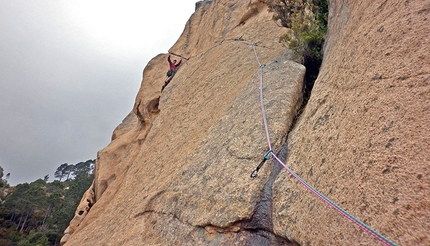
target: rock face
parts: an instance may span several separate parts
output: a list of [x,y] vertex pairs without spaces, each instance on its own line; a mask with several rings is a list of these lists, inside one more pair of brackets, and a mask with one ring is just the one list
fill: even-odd
[[250,175],[268,149],[262,123],[259,102],[259,63],[264,64],[263,77],[266,109],[273,147],[278,150],[285,141],[297,108],[300,104],[305,68],[292,60],[293,54],[285,49],[277,40],[286,30],[276,24],[265,6],[258,1],[202,1],[186,26],[182,35],[169,52],[184,59],[183,64],[165,90],[160,94],[167,69],[167,54],[162,54],[152,59],[144,69],[142,83],[133,111],[114,132],[112,143],[98,153],[93,189],[95,202],[84,218],[79,217],[79,210],[74,220],[81,223],[71,223],[62,242],[68,245],[189,245],[293,245],[288,239],[274,235],[271,214],[271,203],[263,201],[274,179],[266,185],[271,171],[270,164],[260,172],[258,179],[252,180]]
[[[326,41],[323,63],[309,102],[300,119],[289,136],[288,143],[289,154],[288,165],[312,185],[350,213],[399,245],[430,245],[430,132],[430,19],[430,5],[428,1],[336,1],[330,1],[329,20],[329,31]],[[274,212],[275,233],[296,240],[305,245],[380,245],[374,239],[338,214],[287,175],[279,175],[274,185]]]
[[329,28],[322,67],[308,104],[297,122],[293,125],[301,99],[305,67],[292,61],[294,55],[278,43],[278,38],[287,31],[273,21],[265,6],[257,1],[214,0],[199,2],[182,35],[168,53],[184,58],[183,64],[164,91],[160,93],[167,69],[167,54],[161,54],[151,60],[144,70],[142,83],[133,110],[115,130],[110,144],[98,153],[94,183],[84,196],[61,243],[67,245],[361,245],[376,245],[377,241],[328,207],[301,186],[277,164],[270,161],[265,164],[256,179],[250,179],[250,174],[268,150],[259,105],[259,66],[255,54],[262,65],[264,101],[272,146],[280,158],[312,185],[352,214],[400,245],[429,245],[430,217],[430,173],[428,165],[430,158],[430,109],[429,4],[424,1],[330,1]]

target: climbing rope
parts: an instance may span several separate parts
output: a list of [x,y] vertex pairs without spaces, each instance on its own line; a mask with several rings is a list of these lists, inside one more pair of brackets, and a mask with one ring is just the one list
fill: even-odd
[[350,214],[317,190],[305,181],[277,157],[274,153],[272,149],[268,127],[264,104],[263,91],[263,70],[266,64],[261,64],[256,50],[257,43],[252,43],[245,41],[241,38],[236,39],[228,40],[227,41],[223,40],[199,55],[200,57],[202,56],[214,48],[220,45],[233,42],[238,42],[246,45],[250,45],[253,49],[254,54],[259,67],[259,83],[260,105],[262,116],[265,133],[268,147],[268,150],[263,157],[263,159],[257,167],[251,174],[251,178],[256,178],[258,172],[266,161],[272,157],[291,175],[299,181],[303,186],[310,191],[328,205],[347,219],[359,227],[363,230],[371,235],[381,242],[386,245],[393,246],[397,245],[367,225]]
[[335,203],[321,193],[305,181],[298,175],[294,172],[285,164],[274,154],[272,154],[273,158],[281,165],[295,178],[304,186],[313,193],[324,202],[346,218],[377,239],[386,245],[393,246],[397,245],[391,241],[387,238],[383,236],[373,229],[367,225],[350,214]]
[[269,151],[272,150],[272,149],[269,132],[268,127],[265,110],[264,104],[263,93],[263,82],[262,84],[263,78],[263,69],[265,66],[266,65],[262,65],[258,59],[258,57],[256,51],[255,45],[252,45],[253,49],[257,58],[257,61],[259,65],[259,77],[260,83],[259,87],[260,93],[260,106],[262,113],[262,117],[265,130],[266,138]]
[[373,229],[367,225],[350,214],[317,190],[305,181],[298,175],[294,172],[274,154],[271,144],[267,121],[264,104],[263,95],[263,70],[265,65],[260,63],[256,50],[256,44],[247,42],[240,40],[236,41],[252,46],[257,62],[259,66],[259,77],[260,99],[260,105],[263,121],[264,128],[266,135],[267,144],[269,149],[264,156],[263,159],[257,167],[251,174],[251,178],[255,178],[259,170],[263,165],[270,157],[270,155],[285,169],[304,186],[315,195],[332,208],[343,216],[374,237],[386,245],[393,246],[397,245],[391,241],[387,238],[383,236]]

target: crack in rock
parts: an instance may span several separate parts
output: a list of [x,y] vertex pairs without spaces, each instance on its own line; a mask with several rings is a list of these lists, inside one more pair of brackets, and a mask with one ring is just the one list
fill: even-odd
[[[242,224],[243,229],[248,231],[252,234],[248,239],[246,245],[258,245],[262,246],[267,245],[299,245],[298,243],[294,242],[282,237],[275,235],[273,231],[272,204],[272,187],[275,180],[278,175],[282,169],[281,165],[279,165],[274,159],[271,173],[263,189],[261,199],[257,204],[254,212],[251,218],[247,221]],[[277,155],[280,160],[285,161],[287,154],[287,144],[286,142],[282,145],[281,149]]]

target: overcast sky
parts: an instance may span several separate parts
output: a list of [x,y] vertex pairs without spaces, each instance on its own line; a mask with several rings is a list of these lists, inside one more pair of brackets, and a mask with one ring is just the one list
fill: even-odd
[[5,173],[10,173],[9,183],[13,185],[25,182],[31,182],[48,174],[53,182],[55,169],[62,163],[74,164],[91,159],[95,159],[97,151],[105,147],[110,141],[113,130],[131,110],[141,82],[142,70],[150,59],[160,53],[166,53],[179,37],[185,26],[186,22],[194,11],[196,0],[166,0],[162,1],[132,0],[111,1],[77,0],[0,0],[0,163]]

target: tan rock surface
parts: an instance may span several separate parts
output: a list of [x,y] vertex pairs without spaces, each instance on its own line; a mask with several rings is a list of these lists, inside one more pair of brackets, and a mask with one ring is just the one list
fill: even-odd
[[379,245],[377,241],[341,216],[302,187],[277,165],[266,163],[255,180],[249,178],[250,173],[260,161],[267,149],[258,102],[258,66],[251,46],[233,40],[239,38],[252,43],[260,42],[256,49],[261,62],[267,65],[264,69],[264,84],[265,102],[273,148],[287,164],[313,186],[349,212],[399,245],[430,245],[430,197],[428,193],[430,186],[430,133],[430,76],[429,3],[423,0],[411,1],[330,0],[329,27],[323,65],[307,107],[284,143],[299,104],[304,70],[302,66],[291,61],[291,55],[278,42],[278,37],[286,31],[274,23],[265,7],[256,1],[202,1],[186,26],[182,35],[169,52],[184,59],[184,63],[164,92],[160,93],[167,69],[166,53],[153,58],[144,69],[142,82],[133,110],[115,130],[110,144],[98,153],[92,196],[95,202],[84,218],[78,212],[89,205],[84,198],[62,242],[72,245],[289,245],[296,241],[304,245]]
[[[278,38],[285,30],[271,20],[271,16],[262,5],[249,2],[220,0],[213,2],[203,2],[191,18],[181,37],[169,52],[186,59],[171,82],[160,95],[167,68],[166,55],[160,55],[152,59],[145,68],[141,87],[133,111],[136,117],[129,115],[115,131],[112,142],[98,154],[94,186],[96,202],[78,228],[65,236],[66,245],[221,245],[259,243],[278,245],[290,245],[288,241],[271,233],[271,219],[266,222],[264,229],[257,233],[252,232],[262,227],[252,218],[256,210],[270,214],[270,207],[256,208],[262,196],[264,187],[270,172],[270,166],[261,170],[259,178],[255,180],[250,179],[250,173],[260,161],[267,149],[260,113],[258,96],[259,68],[252,46],[232,40],[239,37],[252,43],[259,42],[256,49],[260,62],[266,64],[264,71],[264,91],[267,96],[266,107],[273,145],[279,149],[291,124],[300,100],[303,78],[305,71],[303,66],[290,60],[292,56],[278,42]],[[220,16],[227,19],[220,23]],[[207,33],[209,27],[212,33]]]
[[[342,207],[399,245],[430,245],[430,133],[430,5],[428,1],[344,1],[336,0],[330,2],[329,31],[322,68],[305,111],[288,140],[289,152],[288,164],[307,181]],[[274,184],[275,230],[279,235],[288,236],[304,245],[383,245],[328,207],[284,173]]]
[[76,210],[74,218],[71,220],[69,225],[66,229],[60,243],[63,244],[68,241],[70,235],[74,233],[78,228],[83,220],[86,216],[95,202],[94,197],[95,199],[94,192],[94,185],[92,184],[89,189],[85,192]]

